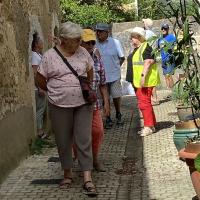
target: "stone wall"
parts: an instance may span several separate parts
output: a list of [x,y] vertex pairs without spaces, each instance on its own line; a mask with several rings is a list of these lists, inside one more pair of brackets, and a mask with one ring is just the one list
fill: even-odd
[[0,159],[0,181],[4,178],[9,171],[17,165],[20,160],[28,154],[28,150],[35,133],[35,103],[34,90],[33,75],[30,62],[32,35],[36,30],[44,40],[45,50],[52,45],[48,41],[48,35],[50,35],[54,32],[54,28],[59,25],[57,14],[59,10],[58,0],[31,0],[33,1],[25,0],[0,0],[0,61]]

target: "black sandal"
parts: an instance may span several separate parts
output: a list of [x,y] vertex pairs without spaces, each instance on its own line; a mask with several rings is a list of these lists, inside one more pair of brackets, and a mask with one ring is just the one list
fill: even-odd
[[90,197],[94,197],[98,195],[97,191],[96,190],[95,186],[87,186],[88,183],[92,183],[92,185],[93,185],[92,181],[86,181],[83,185],[83,189],[84,191],[82,192]]
[[69,189],[73,181],[74,180],[70,177],[67,177],[63,179],[59,185],[59,188],[62,189]]

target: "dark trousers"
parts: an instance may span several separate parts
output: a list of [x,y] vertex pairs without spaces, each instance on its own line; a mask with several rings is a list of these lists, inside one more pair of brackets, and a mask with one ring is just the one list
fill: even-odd
[[78,107],[66,108],[60,107],[50,104],[49,103],[50,116],[57,146],[62,168],[65,169],[69,169],[73,167],[72,152],[72,147],[73,141],[76,145],[77,149],[77,155],[81,169],[84,171],[92,170],[93,166],[92,150],[91,137],[92,117],[93,111],[93,105],[86,104]]

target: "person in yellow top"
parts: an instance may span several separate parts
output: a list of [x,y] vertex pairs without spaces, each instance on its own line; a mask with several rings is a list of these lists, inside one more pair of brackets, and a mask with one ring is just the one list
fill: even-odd
[[131,33],[131,41],[134,48],[133,52],[128,56],[127,65],[127,71],[126,80],[132,83],[135,90],[136,95],[138,102],[138,106],[143,116],[144,122],[144,128],[138,133],[142,136],[145,136],[154,133],[155,131],[156,120],[152,104],[151,103],[151,97],[153,88],[160,83],[159,73],[154,58],[152,54],[152,48],[145,39],[145,30],[140,27],[134,27]]

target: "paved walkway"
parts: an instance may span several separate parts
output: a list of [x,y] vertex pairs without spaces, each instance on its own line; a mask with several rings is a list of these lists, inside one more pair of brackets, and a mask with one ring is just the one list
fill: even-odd
[[[178,118],[174,115],[175,107],[171,101],[166,102],[163,99],[161,104],[154,107],[158,121],[158,131],[154,134],[141,139],[136,133],[140,129],[142,120],[140,120],[139,113],[136,106],[136,101],[134,97],[124,97],[122,106],[125,123],[123,127],[115,125],[111,130],[106,131],[104,142],[101,152],[100,159],[104,162],[107,172],[103,173],[93,172],[93,178],[99,193],[98,197],[92,199],[103,200],[179,200],[191,200],[195,194],[190,179],[188,170],[184,163],[178,160],[177,152],[173,143],[173,124]],[[71,189],[65,190],[59,190],[58,184],[62,177],[62,174],[56,148],[46,149],[42,155],[32,156],[27,159],[14,171],[10,175],[0,188],[0,199],[3,200],[63,200],[80,200],[89,199],[82,192],[82,179],[80,176],[80,171],[77,163],[75,163],[74,172],[74,181]],[[167,95],[167,91],[159,91],[159,97],[162,98]]]

